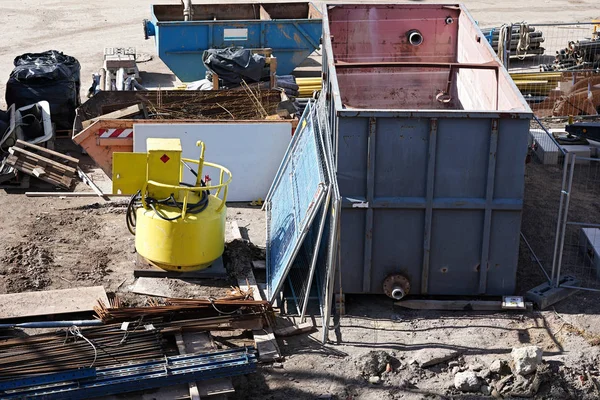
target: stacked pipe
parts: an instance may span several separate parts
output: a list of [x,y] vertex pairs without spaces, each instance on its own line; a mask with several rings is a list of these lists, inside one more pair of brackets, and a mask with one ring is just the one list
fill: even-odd
[[551,90],[556,89],[560,80],[562,79],[562,74],[557,72],[553,73],[535,72],[528,73],[510,73],[511,77],[522,94],[534,96],[547,96]]
[[[545,40],[542,31],[538,31],[535,27],[527,26],[525,30],[529,38],[528,48],[523,53],[517,51],[521,37],[520,32],[521,24],[512,25],[510,47],[510,56],[537,55],[544,54],[545,49],[541,46]],[[482,29],[482,32],[496,53],[498,53],[500,34],[502,27],[495,27],[493,28]]]
[[553,64],[549,64],[540,66],[542,71],[565,71],[587,69],[595,69],[600,68],[600,40],[596,39],[597,40],[583,40],[575,42],[569,42],[566,48],[564,48],[556,52],[556,56]]
[[318,77],[312,78],[296,78],[296,82],[299,87],[299,97],[304,98],[311,98],[314,92],[321,90],[322,84],[322,78]]

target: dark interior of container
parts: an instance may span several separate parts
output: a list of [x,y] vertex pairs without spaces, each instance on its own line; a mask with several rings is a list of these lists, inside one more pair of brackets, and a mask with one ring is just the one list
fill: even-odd
[[[193,4],[193,21],[236,20],[263,20],[286,19],[308,19],[321,18],[320,14],[316,8],[308,3],[255,3],[251,4]],[[179,21],[183,21],[183,4],[175,4],[171,5],[153,5],[153,9],[154,15],[159,22]]]

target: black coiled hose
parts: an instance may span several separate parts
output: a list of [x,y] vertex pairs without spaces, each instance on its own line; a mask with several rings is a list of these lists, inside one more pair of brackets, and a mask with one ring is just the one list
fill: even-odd
[[[167,217],[155,207],[158,205],[173,207],[183,211],[183,202],[176,201],[173,194],[167,198],[162,200],[153,198],[149,196],[145,196],[145,202],[155,213],[160,218],[167,221],[174,221],[182,217],[182,214],[171,218]],[[136,217],[136,210],[142,206],[141,195],[141,189],[130,198],[127,209],[126,218],[127,227],[130,233],[135,235]],[[188,203],[186,209],[186,213],[197,214],[205,210],[208,206],[210,192],[207,190],[201,191],[201,197],[199,201],[195,203]],[[180,185],[185,186],[192,187],[194,186],[181,182]],[[203,180],[201,184],[202,187],[206,186]]]

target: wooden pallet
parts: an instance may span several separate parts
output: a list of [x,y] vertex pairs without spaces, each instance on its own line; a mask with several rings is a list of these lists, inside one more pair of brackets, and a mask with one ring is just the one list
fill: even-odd
[[72,186],[74,178],[77,177],[77,169],[79,160],[48,149],[19,140],[16,144],[9,149],[10,155],[6,158],[6,163],[19,171],[52,184],[58,186],[68,189]]

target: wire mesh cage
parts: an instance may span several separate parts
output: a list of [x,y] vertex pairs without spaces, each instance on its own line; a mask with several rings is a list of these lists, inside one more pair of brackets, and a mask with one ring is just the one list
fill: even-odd
[[556,24],[539,24],[535,25],[521,24],[506,25],[499,28],[484,29],[483,33],[508,68],[515,83],[529,103],[536,116],[541,117],[592,116],[597,114],[600,104],[600,22]]

